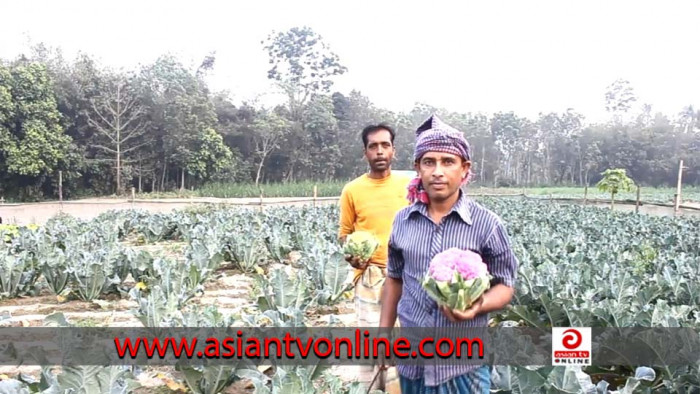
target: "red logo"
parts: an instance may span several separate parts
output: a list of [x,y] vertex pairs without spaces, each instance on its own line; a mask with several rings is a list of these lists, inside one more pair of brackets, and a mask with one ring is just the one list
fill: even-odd
[[578,348],[581,344],[583,339],[581,334],[578,330],[574,329],[569,329],[563,332],[562,343],[565,348],[570,349],[574,349]]
[[558,366],[575,365],[591,365],[591,328],[583,327],[552,327],[552,365]]

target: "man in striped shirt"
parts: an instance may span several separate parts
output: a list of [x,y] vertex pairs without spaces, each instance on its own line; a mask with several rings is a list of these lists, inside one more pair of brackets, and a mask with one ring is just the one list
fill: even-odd
[[[433,116],[418,128],[414,157],[418,177],[411,184],[408,198],[414,202],[396,215],[390,236],[387,275],[383,291],[380,327],[393,328],[398,314],[401,327],[434,327],[457,328],[488,327],[488,313],[502,309],[511,301],[518,262],[511,248],[506,229],[498,216],[467,197],[461,187],[468,182],[470,171],[470,148],[462,133]],[[421,284],[432,258],[437,254],[452,247],[473,251],[481,255],[493,278],[490,289],[466,311],[451,310],[439,306],[423,289]],[[428,393],[455,392],[488,393],[490,388],[490,367],[474,365],[425,365],[398,365],[402,393]]]

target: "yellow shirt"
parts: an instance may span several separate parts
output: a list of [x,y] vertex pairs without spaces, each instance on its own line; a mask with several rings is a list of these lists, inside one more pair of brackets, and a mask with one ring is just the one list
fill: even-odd
[[[346,184],[340,197],[340,222],[339,237],[346,236],[356,231],[365,231],[373,234],[379,240],[380,244],[370,262],[385,269],[388,259],[388,243],[394,218],[398,211],[410,204],[406,197],[408,184],[412,178],[394,174],[382,179],[374,179],[365,174]],[[356,270],[355,275],[356,279],[362,271]]]

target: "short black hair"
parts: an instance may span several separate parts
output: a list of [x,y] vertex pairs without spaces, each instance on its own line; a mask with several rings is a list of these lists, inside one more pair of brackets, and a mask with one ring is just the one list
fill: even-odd
[[364,147],[366,148],[368,143],[368,138],[369,134],[382,130],[385,130],[389,132],[391,136],[391,141],[393,146],[395,137],[395,133],[393,129],[388,125],[384,123],[381,123],[377,125],[370,125],[364,128],[362,132],[362,138]]

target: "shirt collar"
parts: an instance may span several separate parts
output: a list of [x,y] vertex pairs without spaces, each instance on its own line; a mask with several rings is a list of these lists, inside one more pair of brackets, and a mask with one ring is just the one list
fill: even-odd
[[[470,204],[464,191],[461,188],[459,191],[460,195],[457,201],[446,216],[448,216],[456,212],[461,219],[468,225],[472,225],[472,221],[470,208]],[[404,220],[407,219],[417,212],[430,219],[428,212],[427,205],[417,200],[411,207],[409,213]]]

